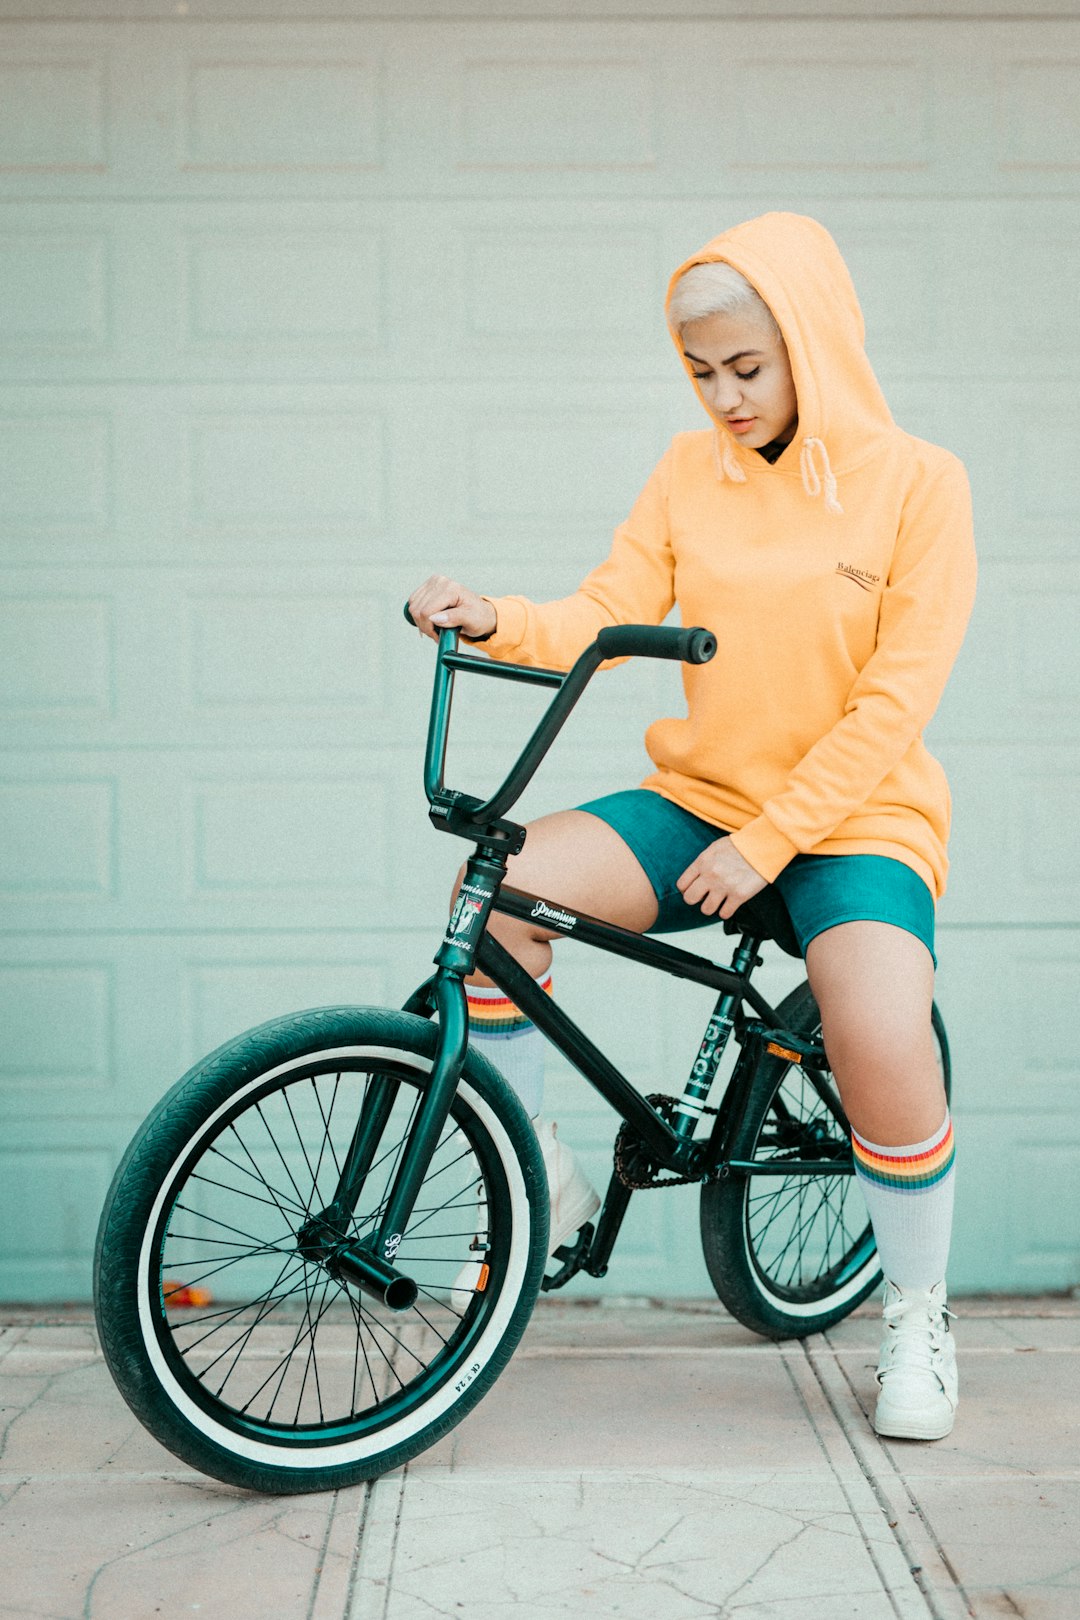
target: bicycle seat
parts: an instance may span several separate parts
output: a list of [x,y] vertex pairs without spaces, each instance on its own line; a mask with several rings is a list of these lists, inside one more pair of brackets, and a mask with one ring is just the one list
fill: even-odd
[[787,954],[801,959],[802,955],[788,910],[778,889],[772,884],[746,902],[731,917],[723,922],[724,931],[729,934],[750,933],[759,938],[774,941]]

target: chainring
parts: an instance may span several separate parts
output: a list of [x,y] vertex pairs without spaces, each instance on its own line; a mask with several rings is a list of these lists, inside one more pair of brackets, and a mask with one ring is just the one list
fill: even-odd
[[[679,1175],[662,1167],[651,1157],[645,1144],[628,1122],[624,1122],[617,1133],[614,1151],[614,1171],[620,1182],[631,1191],[651,1190],[674,1186],[700,1183],[702,1175]],[[672,1124],[680,1099],[663,1094],[650,1094],[645,1099],[665,1122]],[[719,1112],[717,1108],[703,1107],[702,1112],[715,1115]]]

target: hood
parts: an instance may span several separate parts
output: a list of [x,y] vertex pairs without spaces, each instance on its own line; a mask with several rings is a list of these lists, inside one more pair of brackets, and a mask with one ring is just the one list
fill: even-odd
[[[679,267],[669,282],[666,310],[676,281],[693,265],[723,260],[738,270],[762,297],[774,315],[787,347],[798,403],[798,425],[793,443],[776,464],[776,470],[799,474],[810,498],[823,494],[830,510],[839,507],[836,478],[863,460],[895,425],[865,351],[863,317],[847,266],[827,229],[810,217],[776,211],[740,224],[716,237]],[[717,425],[717,476],[745,482],[748,468],[765,465],[757,452],[740,446],[725,427]],[[677,333],[671,333],[700,400],[713,421],[717,421],[704,400]]]

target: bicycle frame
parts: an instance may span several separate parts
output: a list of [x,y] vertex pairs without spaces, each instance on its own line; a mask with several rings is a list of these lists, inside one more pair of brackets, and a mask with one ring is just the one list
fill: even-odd
[[[763,1166],[737,1157],[742,1116],[722,1107],[707,1139],[693,1136],[733,1029],[744,1041],[752,1026],[761,1040],[775,1032],[780,1016],[751,982],[761,938],[743,931],[729,967],[503,884],[509,858],[523,847],[525,828],[504,818],[537,769],[587,683],[604,658],[634,652],[705,662],[716,646],[708,632],[629,626],[602,632],[566,675],[459,654],[455,630],[440,635],[423,776],[433,825],[475,842],[445,937],[434,959],[437,970],[406,1001],[404,1011],[439,1018],[440,1042],[431,1080],[412,1126],[373,1243],[354,1243],[337,1252],[335,1266],[352,1280],[392,1305],[409,1281],[394,1266],[395,1256],[459,1081],[467,1050],[468,1020],[464,979],[479,967],[582,1074],[636,1134],[657,1164],[687,1179],[705,1180],[715,1173],[763,1173]],[[557,933],[717,991],[718,999],[674,1123],[667,1121],[486,929],[492,911],[522,920],[539,918]],[[444,787],[444,770],[455,674],[462,671],[556,688],[556,694],[500,788],[485,801]],[[375,1140],[388,1107],[389,1079],[366,1100],[330,1210],[352,1209],[370,1162],[367,1144]],[[601,1216],[590,1271],[601,1276],[631,1192],[613,1182]],[[835,1111],[834,1097],[823,1075],[820,1050],[803,1045],[796,1054],[826,1105]],[[785,1161],[781,1173],[844,1173],[847,1166]],[[748,1006],[761,1022],[754,1027],[744,1009]],[[745,1044],[738,1063],[745,1062],[751,1046]]]

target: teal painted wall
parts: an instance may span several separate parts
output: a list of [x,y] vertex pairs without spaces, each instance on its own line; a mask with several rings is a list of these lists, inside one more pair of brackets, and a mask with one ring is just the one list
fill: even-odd
[[[86,1296],[96,1214],[121,1147],[150,1103],[209,1046],[270,1013],[339,999],[398,1003],[427,968],[456,853],[427,829],[418,778],[430,658],[398,616],[408,587],[438,566],[490,589],[561,595],[599,555],[673,431],[702,420],[672,355],[660,311],[669,269],[721,225],[777,205],[823,217],[848,255],[866,308],[870,349],[900,422],[964,455],[975,485],[983,568],[979,613],[933,736],[955,784],[954,880],[942,911],[940,996],[954,1037],[961,1160],[954,1287],[1032,1289],[1080,1283],[1080,1105],[1073,1028],[1078,976],[1078,550],[1076,250],[1080,241],[1077,19],[995,20],[972,4],[936,20],[806,4],[800,21],[667,5],[582,6],[542,22],[459,17],[365,21],[356,6],[266,6],[259,21],[229,22],[224,6],[129,4],[123,23],[82,2],[37,23],[0,4],[0,1030],[0,1295],[20,1300]],[[563,948],[559,992],[649,1087],[677,1087],[697,1045],[703,1002]],[[674,671],[629,667],[600,683],[523,808],[532,814],[639,777],[644,722],[678,698]],[[690,1192],[636,1201],[608,1286],[616,1292],[705,1292]],[[536,711],[503,692],[459,713],[455,771],[461,784],[490,782]],[[554,1067],[552,1110],[600,1179],[612,1126],[572,1075]],[[780,992],[792,969],[771,960],[765,982]]]

